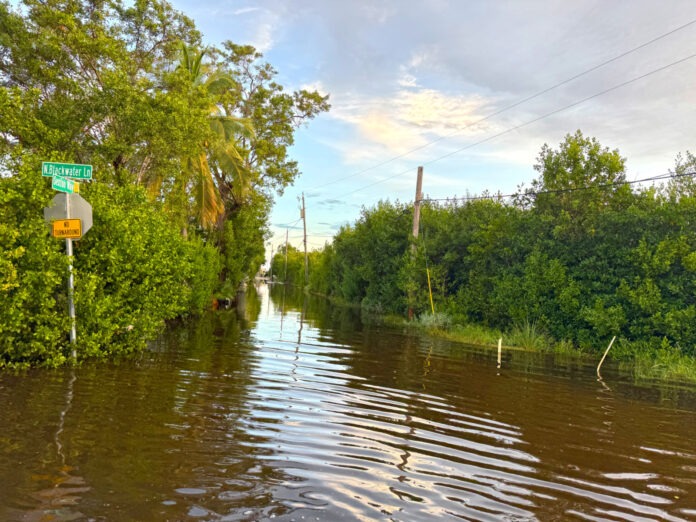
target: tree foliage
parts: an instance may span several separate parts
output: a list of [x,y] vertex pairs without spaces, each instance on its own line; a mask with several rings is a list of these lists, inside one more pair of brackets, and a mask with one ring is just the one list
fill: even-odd
[[405,309],[406,301],[402,288],[402,267],[404,254],[409,243],[410,224],[412,220],[412,212],[406,205],[399,203],[381,202],[373,209],[363,208],[361,218],[352,226],[344,226],[335,237],[331,249],[327,250],[331,256],[330,261],[314,260],[330,274],[328,283],[322,283],[315,276],[315,284],[321,286],[325,293],[348,302],[360,303],[366,308],[381,311]]
[[557,340],[566,340],[582,348],[599,351],[613,335],[644,351],[672,350],[696,356],[696,201],[694,190],[695,161],[691,153],[678,157],[673,177],[665,187],[634,187],[625,182],[625,159],[579,132],[566,136],[556,150],[544,144],[535,167],[539,175],[529,190],[522,190],[511,203],[495,199],[472,199],[463,203],[428,204],[422,209],[421,229],[415,254],[409,249],[410,211],[404,205],[384,203],[364,212],[355,225],[342,229],[317,263],[325,268],[310,280],[314,288],[329,289],[329,294],[357,303],[379,303],[383,311],[403,313],[406,295],[413,295],[416,313],[430,313],[425,268],[429,268],[436,308],[463,322],[474,322],[505,330],[529,324]]
[[302,288],[305,286],[304,253],[299,251],[298,249],[289,244],[280,247],[278,252],[272,257],[270,270],[273,281]]
[[[207,307],[216,283],[219,259],[216,250],[193,239],[185,240],[163,213],[155,212],[144,191],[134,186],[115,188],[95,183],[84,192],[93,207],[94,224],[92,228],[74,247],[75,296],[80,357],[103,356],[141,348],[161,327],[166,320]],[[50,204],[52,193],[44,179],[36,175],[40,167],[38,159],[25,155],[16,176],[0,179],[0,194],[3,198],[2,213],[2,282],[0,296],[0,366],[11,364],[62,364],[69,352],[66,281],[68,260],[64,252],[64,242],[49,236],[42,209]]]
[[93,164],[95,180],[83,192],[94,209],[94,227],[75,247],[76,296],[82,356],[96,356],[132,350],[153,336],[166,320],[208,306],[214,291],[232,292],[243,279],[253,275],[262,263],[268,216],[275,194],[293,181],[300,171],[287,154],[297,127],[329,108],[327,97],[303,90],[290,93],[274,80],[275,70],[252,48],[227,42],[221,49],[201,47],[201,36],[190,19],[162,0],[92,2],[85,0],[26,0],[16,3],[0,2],[0,196],[2,203],[0,282],[0,364],[61,364],[66,353],[65,276],[67,265],[60,242],[49,237],[41,212],[52,195],[46,179],[40,176],[40,161]]

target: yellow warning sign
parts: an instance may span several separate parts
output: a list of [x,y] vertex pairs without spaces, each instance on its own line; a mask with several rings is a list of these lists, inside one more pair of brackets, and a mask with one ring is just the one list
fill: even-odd
[[52,222],[52,236],[57,238],[66,239],[76,239],[82,237],[82,223],[80,219],[64,219],[60,220],[56,220]]

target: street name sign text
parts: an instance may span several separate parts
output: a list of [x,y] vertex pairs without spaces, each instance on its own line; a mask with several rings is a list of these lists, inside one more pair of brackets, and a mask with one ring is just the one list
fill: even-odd
[[42,162],[42,176],[47,177],[60,176],[65,178],[80,179],[92,179],[92,165],[49,162]]
[[58,191],[68,193],[75,193],[79,192],[79,184],[69,179],[59,176],[53,176],[52,181],[52,188]]

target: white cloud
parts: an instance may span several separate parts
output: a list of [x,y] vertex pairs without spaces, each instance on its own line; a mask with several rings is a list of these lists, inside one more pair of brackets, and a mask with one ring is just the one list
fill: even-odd
[[231,12],[235,16],[256,12],[260,10],[260,8],[258,7],[246,7],[238,9],[237,9]]
[[302,84],[300,87],[301,90],[305,90],[311,92],[315,91],[319,93],[319,94],[323,96],[330,95],[329,91],[321,81],[312,81],[314,82]]
[[493,128],[488,122],[478,122],[486,116],[485,110],[493,101],[480,95],[449,95],[433,89],[400,89],[391,96],[364,98],[357,96],[338,96],[333,99],[333,108],[330,116],[349,125],[354,131],[352,142],[339,144],[337,148],[344,150],[345,160],[353,164],[402,154],[427,146],[432,142],[448,138],[469,139]]
[[[397,10],[394,6],[390,8],[384,4],[377,5],[374,3],[368,3],[358,6],[364,17],[365,20],[371,23],[375,23],[381,25],[385,24],[388,20],[397,14]],[[352,7],[356,4],[350,3],[351,7]]]
[[255,34],[252,37],[250,43],[252,45],[260,52],[265,54],[273,48],[274,43],[274,39],[273,35],[276,29],[276,24],[272,22],[261,24],[257,27]]
[[454,132],[473,134],[490,125],[484,123],[475,123],[485,117],[483,110],[486,106],[490,105],[490,101],[479,95],[448,95],[433,89],[421,89],[417,91],[403,91],[397,96],[398,115],[401,120],[407,123],[427,130],[438,135],[448,135]]
[[404,71],[398,79],[397,82],[400,87],[411,88],[418,87],[417,79],[415,76]]

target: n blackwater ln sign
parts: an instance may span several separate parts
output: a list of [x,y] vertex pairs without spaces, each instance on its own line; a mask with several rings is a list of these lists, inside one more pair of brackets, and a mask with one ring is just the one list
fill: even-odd
[[[74,279],[72,266],[73,248],[73,239],[79,239],[92,227],[92,207],[77,193],[79,185],[73,179],[92,180],[92,166],[88,165],[48,162],[42,162],[42,176],[52,178],[52,188],[60,192],[54,198],[50,207],[44,208],[44,217],[50,224],[52,237],[65,239],[68,262],[68,308],[71,321],[70,341],[73,346],[76,342],[76,317],[73,297],[74,291]],[[77,352],[73,347],[72,358],[76,360]]]
[[92,179],[92,165],[49,162],[42,162],[42,176],[47,177],[59,176],[67,178],[78,179]]

